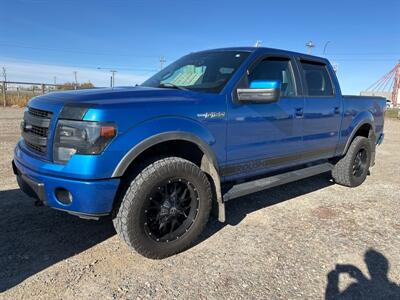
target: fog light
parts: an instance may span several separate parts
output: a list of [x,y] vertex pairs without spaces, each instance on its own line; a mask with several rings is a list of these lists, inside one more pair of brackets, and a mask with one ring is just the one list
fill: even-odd
[[63,188],[57,188],[55,191],[55,193],[57,200],[63,204],[67,205],[72,203],[72,197],[71,193],[67,190]]

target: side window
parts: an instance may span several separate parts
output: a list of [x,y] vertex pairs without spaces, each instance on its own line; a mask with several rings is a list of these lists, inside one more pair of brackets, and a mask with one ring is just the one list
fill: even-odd
[[291,64],[289,59],[281,58],[267,58],[256,65],[248,76],[248,84],[254,80],[277,80],[281,82],[281,96],[296,96],[296,91],[292,69]]
[[306,84],[305,91],[306,96],[333,96],[334,92],[329,74],[326,65],[322,64],[307,62],[301,62],[302,70]]

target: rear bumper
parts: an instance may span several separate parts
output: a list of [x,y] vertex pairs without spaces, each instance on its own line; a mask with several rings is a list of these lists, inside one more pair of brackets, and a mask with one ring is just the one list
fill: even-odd
[[[16,159],[12,163],[14,172],[21,190],[25,192],[28,196],[33,197],[39,200],[44,204],[55,209],[62,210],[83,217],[97,217],[107,215],[111,212],[114,200],[119,184],[120,179],[113,179],[86,181],[61,178],[46,175],[38,173],[26,167]],[[70,192],[72,199],[71,203],[67,204],[63,204],[58,200],[55,192],[59,187]]]

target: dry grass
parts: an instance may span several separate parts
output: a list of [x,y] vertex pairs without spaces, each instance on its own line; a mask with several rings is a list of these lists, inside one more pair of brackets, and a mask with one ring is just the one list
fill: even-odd
[[[16,94],[12,93],[8,93],[6,97],[6,102],[7,106],[15,106],[22,107],[26,106],[27,102],[33,97],[33,95],[21,94],[19,96]],[[4,99],[2,96],[1,101],[2,105],[4,103]]]
[[387,110],[385,114],[386,117],[391,118],[399,118],[399,109],[397,108],[391,108],[387,109]]

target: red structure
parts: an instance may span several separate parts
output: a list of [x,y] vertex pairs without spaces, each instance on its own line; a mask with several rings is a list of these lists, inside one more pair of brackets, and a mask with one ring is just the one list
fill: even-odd
[[397,101],[399,96],[400,84],[400,62],[396,64],[396,66],[380,79],[371,85],[366,91],[366,92],[375,93],[391,93],[391,99],[394,106],[397,106]]

